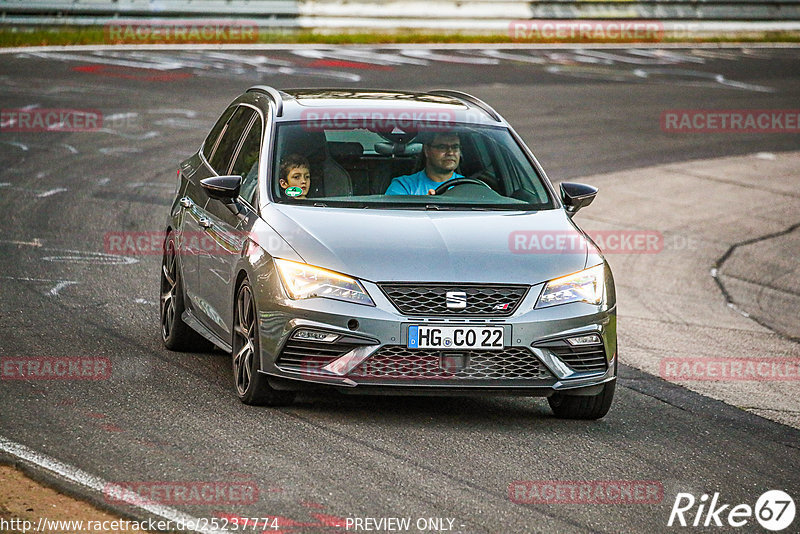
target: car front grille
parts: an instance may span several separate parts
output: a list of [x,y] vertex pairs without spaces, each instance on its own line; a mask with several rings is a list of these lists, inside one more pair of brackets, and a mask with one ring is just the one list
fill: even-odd
[[604,372],[608,369],[608,364],[603,344],[583,346],[572,346],[565,340],[556,340],[534,345],[538,348],[546,348],[576,372]]
[[275,365],[284,370],[306,372],[316,372],[329,363],[347,353],[358,345],[346,343],[326,343],[304,340],[290,339],[284,346]]
[[[528,286],[521,285],[429,284],[394,283],[382,283],[378,285],[389,299],[400,312],[406,315],[429,316],[464,316],[503,317],[511,315],[517,308],[528,290]],[[459,309],[447,308],[447,292],[462,292],[466,294],[466,307]]]
[[500,351],[443,351],[426,349],[410,350],[402,346],[384,346],[347,375],[353,378],[398,379],[508,380],[548,379],[554,377],[530,350],[520,347],[513,347]]

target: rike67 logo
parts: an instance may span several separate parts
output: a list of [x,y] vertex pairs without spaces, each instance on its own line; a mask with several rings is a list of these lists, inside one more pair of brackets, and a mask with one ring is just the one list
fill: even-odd
[[704,493],[698,500],[691,493],[677,493],[670,515],[666,526],[697,527],[721,527],[725,526],[736,527],[742,527],[751,524],[753,517],[766,530],[778,532],[786,529],[794,522],[796,510],[795,504],[791,496],[780,490],[771,490],[762,494],[757,500],[753,508],[748,504],[731,505],[720,503],[720,494],[716,492],[711,497]]

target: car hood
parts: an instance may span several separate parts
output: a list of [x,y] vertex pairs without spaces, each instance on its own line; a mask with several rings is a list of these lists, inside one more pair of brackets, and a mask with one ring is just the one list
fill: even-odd
[[[436,211],[333,208],[270,204],[261,215],[290,245],[305,262],[373,282],[392,281],[456,282],[534,284],[581,270],[586,266],[587,253],[594,250],[563,210],[555,209],[536,212]],[[558,252],[547,247],[547,237],[565,236],[583,243]]]

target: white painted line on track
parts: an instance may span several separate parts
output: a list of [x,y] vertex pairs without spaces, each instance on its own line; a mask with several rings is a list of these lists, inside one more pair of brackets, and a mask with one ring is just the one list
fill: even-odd
[[3,143],[19,148],[23,151],[27,151],[30,150],[28,146],[22,143],[11,141],[4,141]]
[[[21,245],[25,246],[42,247],[42,244],[39,238],[35,238],[31,241],[27,241],[7,240],[0,240],[0,243],[6,244]],[[5,184],[0,184],[1,186]]]
[[[33,465],[65,480],[96,492],[103,494],[105,488],[109,487],[110,483],[102,479],[56,459],[33,450],[23,445],[0,436],[0,450],[17,458],[28,464]],[[200,519],[173,508],[154,503],[143,503],[129,506],[146,511],[152,515],[174,523],[184,525],[186,531],[221,534],[226,531],[199,528],[201,523]]]
[[53,195],[59,193],[68,191],[68,189],[62,187],[58,187],[47,191],[42,192],[36,195],[39,198],[45,198]]
[[[0,276],[0,278],[5,279],[24,281],[33,282],[66,282],[61,280],[48,279],[34,278],[26,277],[4,276]],[[77,282],[71,282],[74,283],[79,283]]]
[[127,112],[125,113],[120,113],[114,114],[104,117],[104,120],[109,121],[113,121],[117,120],[130,118],[134,118],[138,117],[138,113],[134,112]]
[[411,50],[402,50],[400,54],[421,59],[425,59],[450,63],[464,64],[494,65],[499,64],[499,60],[494,58],[488,57],[483,58],[471,56],[453,56],[438,54],[436,54],[428,50],[411,49]]
[[31,242],[9,240],[0,240],[0,244],[7,244],[40,247],[42,251],[61,252],[65,252],[71,254],[66,256],[50,256],[42,258],[43,261],[88,264],[109,265],[126,265],[138,263],[140,260],[128,256],[99,252],[45,247],[44,249],[38,238]]
[[68,286],[77,284],[79,282],[69,281],[61,281],[48,292],[48,295],[53,296],[58,296],[60,291]]

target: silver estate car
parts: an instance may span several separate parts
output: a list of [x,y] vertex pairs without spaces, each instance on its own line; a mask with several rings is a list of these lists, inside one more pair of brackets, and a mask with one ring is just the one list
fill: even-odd
[[521,138],[493,108],[475,97],[456,91],[405,92],[382,90],[318,89],[279,90],[255,85],[230,103],[197,152],[180,164],[176,194],[167,219],[160,288],[161,334],[167,349],[183,351],[208,350],[212,344],[230,353],[236,394],[246,404],[277,405],[291,403],[298,390],[325,389],[358,394],[496,394],[546,397],[556,417],[596,419],[607,414],[613,399],[617,370],[616,301],[612,273],[597,247],[571,217],[592,202],[598,190],[585,184],[561,183],[558,194]]

